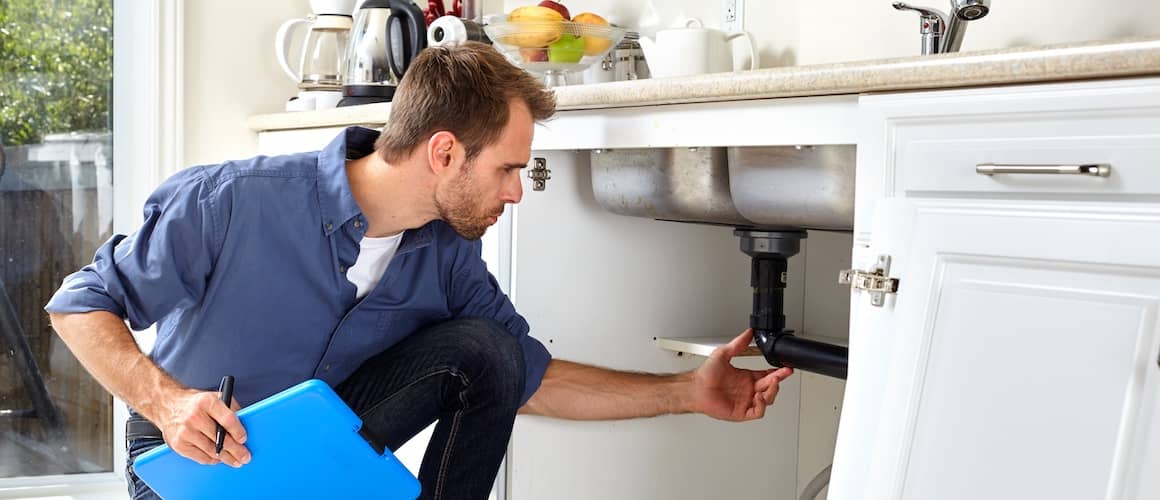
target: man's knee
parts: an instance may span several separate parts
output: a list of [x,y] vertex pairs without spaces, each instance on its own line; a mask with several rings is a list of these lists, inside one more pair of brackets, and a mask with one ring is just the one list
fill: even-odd
[[453,344],[463,351],[461,355],[473,365],[472,371],[475,377],[491,379],[490,384],[495,387],[496,396],[513,400],[513,404],[517,404],[522,394],[525,381],[525,371],[522,347],[518,341],[500,322],[487,318],[469,318],[453,320],[445,323],[439,327],[454,336]]

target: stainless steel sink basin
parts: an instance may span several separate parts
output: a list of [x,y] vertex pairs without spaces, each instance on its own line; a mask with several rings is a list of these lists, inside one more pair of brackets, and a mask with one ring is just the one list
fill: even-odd
[[760,226],[784,226],[814,229],[853,230],[854,196],[855,145],[825,145],[817,146],[738,147],[728,149],[728,172],[733,203],[742,216]]
[[598,150],[591,151],[592,180],[595,197],[599,204],[613,213],[656,219],[742,226],[851,230],[853,225],[855,147],[851,145],[813,146],[669,148]]
[[617,214],[668,220],[736,225],[752,224],[739,214],[730,195],[726,148],[650,148],[643,149],[593,150],[591,154],[592,178],[595,198],[605,209]]

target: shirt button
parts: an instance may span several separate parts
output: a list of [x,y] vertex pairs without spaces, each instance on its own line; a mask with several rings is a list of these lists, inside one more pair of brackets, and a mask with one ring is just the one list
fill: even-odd
[[327,231],[329,231],[333,229],[333,224],[331,223],[327,223],[325,227]]
[[354,225],[355,228],[360,228],[362,227],[362,223],[360,220],[356,220],[353,225]]
[[347,272],[347,267],[345,266],[341,266],[339,267],[340,273],[344,273]]

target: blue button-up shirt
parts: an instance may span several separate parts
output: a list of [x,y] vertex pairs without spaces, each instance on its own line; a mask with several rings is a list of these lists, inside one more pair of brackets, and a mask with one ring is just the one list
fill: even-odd
[[405,232],[398,250],[378,285],[362,300],[356,299],[356,287],[346,278],[346,270],[355,263],[368,224],[351,193],[344,160],[372,153],[377,131],[354,127],[346,130],[321,151],[187,168],[164,182],[145,203],[145,223],[132,236],[117,235],[98,249],[93,262],[66,278],[45,309],[56,314],[104,310],[126,317],[134,330],[158,323],[157,340],[149,357],[178,380],[191,387],[213,390],[225,373],[236,376],[235,397],[245,406],[311,377],[336,385],[349,376],[361,363],[428,324],[460,317],[489,317],[501,322],[522,345],[526,368],[524,403],[537,389],[551,356],[542,344],[530,336],[527,321],[518,314],[481,259],[481,243],[464,240],[440,220]]

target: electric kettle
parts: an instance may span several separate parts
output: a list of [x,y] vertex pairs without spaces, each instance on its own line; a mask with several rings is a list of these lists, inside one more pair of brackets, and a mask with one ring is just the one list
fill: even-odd
[[424,14],[419,8],[408,0],[366,0],[355,14],[345,59],[345,70],[343,74],[343,98],[338,105],[344,106],[391,101],[398,84],[412,60],[426,47],[426,26]]

